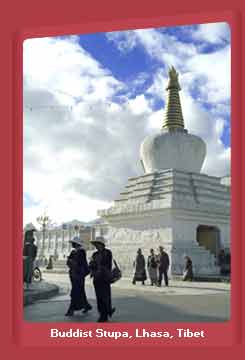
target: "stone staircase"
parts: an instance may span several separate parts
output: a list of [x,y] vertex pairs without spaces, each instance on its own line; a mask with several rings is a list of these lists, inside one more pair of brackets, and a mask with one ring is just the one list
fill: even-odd
[[183,247],[179,246],[174,247],[171,252],[172,264],[172,275],[179,275],[183,274],[184,264],[184,260],[183,256],[186,255],[190,257],[192,261],[193,265],[193,273],[197,276],[219,276],[220,272],[220,267],[217,265],[216,258],[212,253],[203,246],[197,245]]

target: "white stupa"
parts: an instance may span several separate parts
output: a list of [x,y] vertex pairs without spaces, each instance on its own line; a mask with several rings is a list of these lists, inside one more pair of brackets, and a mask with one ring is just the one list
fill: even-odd
[[180,88],[178,80],[178,75],[175,69],[172,67],[169,72],[169,82],[167,87],[168,95],[167,102],[162,130],[159,134],[147,137],[145,139],[141,145],[140,153],[142,164],[146,173],[151,173],[157,171],[165,170],[173,168],[174,169],[186,172],[199,173],[205,158],[206,152],[206,145],[202,139],[197,136],[189,134],[187,130],[184,127],[184,123],[179,94]]
[[177,71],[172,67],[169,72],[168,93],[163,126],[159,133],[145,138],[140,146],[140,158],[145,172],[142,176],[130,178],[124,190],[111,208],[99,211],[99,215],[110,225],[107,238],[108,243],[125,274],[132,274],[132,265],[138,248],[142,249],[144,255],[148,256],[150,248],[158,249],[159,245],[163,246],[169,254],[171,262],[170,273],[175,274],[183,274],[183,255],[188,255],[192,258],[195,275],[214,275],[219,273],[216,256],[221,248],[229,248],[230,230],[230,189],[229,182],[217,177],[210,176],[200,173],[206,154],[206,144],[200,137],[190,134],[185,130],[179,94],[180,88]]

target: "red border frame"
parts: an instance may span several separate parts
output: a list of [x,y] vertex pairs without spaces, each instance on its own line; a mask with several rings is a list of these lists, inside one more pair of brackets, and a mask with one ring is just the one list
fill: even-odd
[[[146,4],[138,4],[125,0],[123,4],[105,5],[97,1],[91,0],[89,4],[74,4],[69,1],[69,8],[56,0],[51,3],[45,0],[39,3],[14,4],[11,0],[3,12],[6,36],[2,42],[3,55],[1,61],[3,71],[2,82],[5,97],[3,107],[1,153],[5,171],[2,177],[1,198],[4,206],[3,221],[3,236],[8,252],[2,254],[2,264],[8,277],[3,280],[4,293],[10,294],[10,299],[2,296],[2,306],[3,316],[7,316],[2,340],[6,339],[5,345],[12,356],[16,356],[18,351],[26,357],[33,356],[37,358],[52,349],[63,359],[71,350],[76,351],[83,348],[83,356],[93,349],[101,356],[103,346],[110,347],[110,356],[118,356],[118,349],[122,355],[128,348],[133,356],[141,349],[142,357],[158,350],[164,350],[164,354],[173,356],[172,351],[178,356],[183,356],[183,349],[188,356],[200,356],[196,351],[199,347],[205,357],[210,351],[230,356],[240,357],[244,342],[241,320],[245,321],[241,306],[241,296],[244,292],[241,279],[242,270],[242,234],[244,234],[244,223],[242,223],[242,213],[244,201],[244,192],[241,185],[244,178],[244,169],[241,165],[245,147],[241,141],[244,130],[241,115],[245,113],[242,101],[242,85],[244,81],[244,74],[241,67],[244,56],[244,28],[243,30],[245,12],[237,0],[229,1],[224,0],[221,7],[207,0],[201,9],[199,4],[190,0],[183,2],[184,11],[175,4],[166,4],[153,0]],[[49,339],[48,335],[51,324],[30,324],[22,322],[22,276],[14,271],[20,264],[22,243],[16,240],[22,238],[22,101],[21,97],[22,87],[22,43],[24,39],[32,37],[109,31],[126,29],[212,22],[225,21],[229,23],[232,31],[232,254],[232,317],[230,322],[219,324],[183,324],[184,327],[206,330],[207,338],[202,342],[198,339],[190,341],[164,342],[158,344],[156,340],[140,342],[100,341],[93,339],[93,344],[72,339],[68,341],[61,340],[57,341]],[[104,328],[113,329],[130,329],[138,324],[105,324]],[[164,328],[177,328],[180,324],[164,324]],[[146,329],[153,329],[160,324],[144,324]],[[59,323],[57,327],[64,329],[72,327],[68,324]],[[84,324],[85,328],[98,328],[97,324]],[[82,324],[73,324],[75,328],[83,328]],[[26,346],[36,346],[27,351]],[[224,12],[225,6],[232,10]],[[40,350],[40,346],[49,348]],[[157,16],[164,13],[166,16]],[[97,350],[93,347],[97,344]]]

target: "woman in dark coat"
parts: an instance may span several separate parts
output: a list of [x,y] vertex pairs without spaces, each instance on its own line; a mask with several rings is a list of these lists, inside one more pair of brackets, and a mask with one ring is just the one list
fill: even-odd
[[192,261],[190,257],[188,256],[186,256],[184,257],[185,261],[185,265],[183,277],[183,281],[192,281],[193,279],[193,274]]
[[32,281],[33,271],[33,267],[34,261],[37,255],[37,246],[34,244],[35,240],[33,233],[35,229],[31,230],[27,230],[25,233],[24,244],[23,252],[24,266],[24,272],[23,270],[24,278],[24,283],[26,283],[27,288],[28,288]]
[[145,286],[145,280],[147,279],[145,267],[146,266],[145,261],[145,259],[140,248],[139,248],[137,252],[136,260],[134,262],[135,272],[132,283],[135,284],[136,284],[137,281],[141,281],[143,286],[144,284]]
[[83,313],[85,313],[93,308],[88,302],[85,291],[85,278],[89,273],[89,269],[86,257],[86,252],[82,247],[82,243],[80,237],[74,237],[71,242],[73,249],[67,259],[67,265],[69,268],[69,275],[72,287],[70,295],[71,298],[70,305],[66,314],[66,316],[73,316],[74,311],[83,309]]
[[109,316],[110,318],[115,311],[115,308],[112,308],[111,293],[111,282],[112,260],[112,254],[110,250],[105,247],[105,242],[104,237],[100,236],[96,237],[95,241],[92,241],[92,244],[96,247],[97,251],[93,253],[92,258],[89,264],[95,290],[97,302],[97,308],[100,316],[99,317],[98,322],[107,322]]

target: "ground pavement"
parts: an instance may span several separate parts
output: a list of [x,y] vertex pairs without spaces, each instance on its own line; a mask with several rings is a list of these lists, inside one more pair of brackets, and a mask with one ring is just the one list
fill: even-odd
[[[130,279],[122,279],[112,286],[112,292],[113,304],[117,309],[111,321],[114,322],[218,322],[227,321],[230,316],[230,284],[226,283],[194,282],[170,281],[170,287],[153,287],[148,284],[144,286],[139,283],[132,285]],[[36,302],[24,308],[24,314],[25,320],[35,322],[95,322],[98,317],[94,291],[91,280],[87,278],[86,285],[86,290],[89,301],[93,307],[92,311],[85,315],[80,312],[76,312],[74,316],[70,318],[64,316],[69,304],[69,296],[70,286],[67,274],[44,274],[45,280],[60,287],[60,294],[50,299],[42,300]]]
[[46,299],[47,299],[56,295],[59,293],[59,287],[54,283],[47,283],[46,281],[36,282],[34,281],[29,287],[25,286],[23,288],[23,302],[25,306],[33,303],[39,300]]

